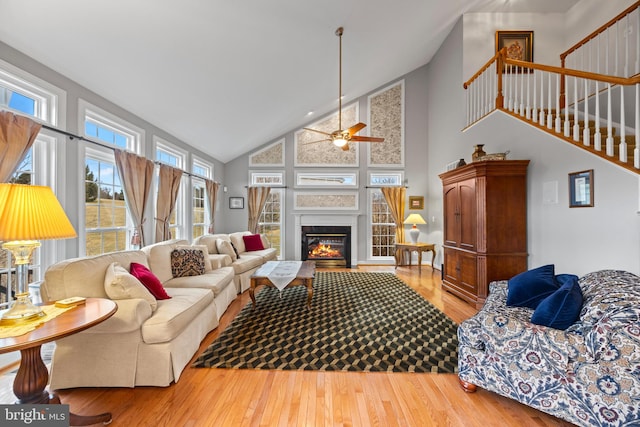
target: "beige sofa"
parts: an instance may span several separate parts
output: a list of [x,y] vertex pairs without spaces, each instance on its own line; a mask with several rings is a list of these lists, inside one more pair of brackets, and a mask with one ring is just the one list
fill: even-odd
[[[232,266],[235,272],[234,281],[238,295],[250,288],[250,277],[256,270],[266,262],[277,259],[277,252],[275,248],[271,248],[267,239],[261,235],[262,242],[265,249],[254,251],[247,251],[244,242],[243,236],[253,234],[247,231],[224,234],[207,234],[199,237],[194,241],[194,245],[204,245],[208,248],[210,262],[215,267]],[[232,243],[238,254],[236,257],[234,253],[223,253],[219,250],[217,241],[220,239]]]
[[56,341],[50,376],[50,388],[164,386],[178,380],[182,371],[196,352],[203,338],[219,324],[219,318],[236,296],[233,267],[213,269],[206,262],[204,275],[172,278],[170,252],[177,246],[189,246],[187,241],[175,240],[156,244],[136,251],[124,251],[89,257],[70,259],[55,264],[47,269],[40,291],[44,302],[76,296],[108,298],[105,281],[108,269],[116,262],[127,271],[133,262],[146,266],[160,279],[170,299],[161,300],[138,298],[116,299],[118,310],[111,318],[85,331]]

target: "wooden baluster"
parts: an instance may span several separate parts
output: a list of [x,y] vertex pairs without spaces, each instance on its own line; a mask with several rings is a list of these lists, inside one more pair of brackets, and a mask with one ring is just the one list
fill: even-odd
[[606,152],[607,156],[614,156],[613,143],[613,136],[612,117],[612,113],[611,84],[607,82],[607,131],[606,148]]
[[496,104],[496,108],[504,108],[503,80],[504,75],[503,70],[504,65],[503,64],[502,55],[499,55],[496,64],[497,69],[496,75],[497,89]]
[[578,78],[574,76],[574,115],[573,138],[574,141],[579,141],[580,137],[579,116],[578,93]]
[[626,132],[625,115],[624,92],[624,86],[620,85],[620,121],[620,125],[621,141],[619,145],[619,160],[623,162],[627,162],[627,153]]
[[590,145],[590,132],[589,119],[590,121],[589,114],[589,79],[584,78],[584,116],[583,139],[583,145],[588,146]]

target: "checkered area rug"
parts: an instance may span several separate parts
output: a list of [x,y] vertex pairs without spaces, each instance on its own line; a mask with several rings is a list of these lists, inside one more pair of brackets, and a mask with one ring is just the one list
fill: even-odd
[[304,286],[296,286],[279,292],[276,288],[261,288],[256,296],[257,308],[253,309],[251,303],[247,304],[217,339],[199,356],[192,366],[223,368],[295,370],[457,373],[457,325],[443,313],[394,275],[389,273],[316,272],[312,305],[309,310],[306,305],[307,291]]

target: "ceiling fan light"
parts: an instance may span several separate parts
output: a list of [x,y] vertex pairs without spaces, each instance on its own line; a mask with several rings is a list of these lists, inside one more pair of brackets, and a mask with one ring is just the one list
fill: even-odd
[[343,138],[337,138],[333,140],[334,145],[335,145],[338,147],[343,147],[347,144],[347,140]]

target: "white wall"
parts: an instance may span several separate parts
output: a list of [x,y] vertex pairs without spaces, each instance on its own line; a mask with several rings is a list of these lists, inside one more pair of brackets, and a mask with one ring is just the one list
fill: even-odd
[[[494,23],[484,27],[484,38],[490,45],[484,61],[465,44],[470,40],[472,46],[478,49],[482,33],[478,17],[469,20],[464,17],[454,28],[428,67],[429,150],[427,159],[429,174],[429,216],[438,216],[440,220],[429,224],[429,239],[438,245],[441,253],[442,237],[442,195],[441,182],[437,175],[444,170],[447,163],[460,158],[470,161],[473,145],[484,142],[486,152],[501,152],[510,150],[509,159],[531,159],[528,174],[528,247],[530,268],[549,263],[556,264],[557,271],[581,275],[594,270],[606,268],[622,269],[640,274],[640,217],[637,213],[638,205],[638,177],[532,127],[502,113],[494,113],[463,133],[465,108],[462,81],[478,70],[465,70],[472,63],[483,64],[493,55]],[[595,208],[570,208],[568,204],[568,173],[594,168],[594,182]],[[558,182],[558,204],[545,204],[542,199],[542,189],[545,182]],[[545,48],[534,34],[534,47]],[[467,29],[467,22],[471,22],[472,38]],[[557,22],[555,15],[543,19]],[[465,59],[460,57],[460,51],[465,51]],[[537,26],[533,30],[539,32],[541,27]],[[442,260],[439,254],[436,264]]]

